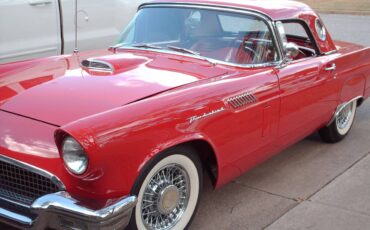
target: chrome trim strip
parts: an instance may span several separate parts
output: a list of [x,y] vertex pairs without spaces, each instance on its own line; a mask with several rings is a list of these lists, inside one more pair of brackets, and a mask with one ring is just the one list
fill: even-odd
[[30,227],[32,226],[34,221],[30,218],[26,216],[18,214],[2,208],[0,208],[0,219],[4,219],[4,222],[9,223],[9,220],[12,224],[12,222],[23,227]]
[[356,101],[362,98],[365,98],[362,96],[358,96],[354,98],[347,102],[345,102],[339,105],[334,113],[332,118],[331,119],[328,123],[327,126],[330,126],[334,121],[337,116],[338,116],[342,109],[346,107],[346,106],[354,101]]
[[[100,72],[108,73],[112,73],[116,70],[115,69],[111,64],[107,62],[94,59],[86,59],[81,62],[81,66],[93,71]],[[91,67],[91,63],[97,63],[102,64],[108,66],[109,69],[101,68]],[[90,65],[85,65],[84,62],[88,62],[89,64]]]
[[279,57],[276,66],[278,66],[284,61],[285,55],[283,50],[283,46],[278,35],[278,30],[276,26],[276,23],[272,21],[267,22],[269,23],[272,31],[273,40],[275,47],[277,50]]
[[[73,224],[78,223],[82,223],[86,229],[122,229],[126,227],[130,220],[132,211],[136,205],[137,201],[136,196],[128,196],[120,199],[111,205],[99,210],[93,210],[80,205],[78,200],[76,200],[70,196],[67,192],[62,191],[53,194],[49,194],[41,197],[34,202],[29,209],[31,213],[37,216],[34,218],[23,215],[1,208],[0,209],[0,222],[4,222],[19,228],[26,229],[43,229],[47,228],[58,229],[68,229],[75,226]],[[64,226],[62,222],[63,219],[67,220],[68,224],[72,223],[72,226]]]
[[132,47],[116,47],[117,50],[148,50],[160,53],[166,53],[179,55],[198,59],[202,60],[206,60],[211,63],[216,64],[220,64],[235,67],[250,68],[254,68],[273,67],[278,65],[282,60],[282,54],[279,43],[276,36],[276,32],[272,22],[272,19],[267,15],[261,12],[256,11],[248,9],[232,7],[222,6],[214,4],[204,5],[205,4],[189,3],[184,2],[174,3],[164,3],[156,2],[154,3],[145,3],[139,6],[139,10],[143,8],[160,7],[181,7],[188,8],[203,9],[216,10],[224,12],[230,12],[242,14],[247,15],[252,15],[263,20],[266,24],[272,34],[274,46],[279,56],[277,61],[265,63],[257,64],[239,64],[222,61],[206,57],[187,54],[166,50],[147,49]]
[[103,222],[120,214],[130,209],[134,208],[137,202],[136,196],[129,196],[122,199],[108,207],[95,211],[85,207],[78,205],[79,201],[74,199],[66,192],[57,192],[59,193],[49,194],[39,198],[32,204],[31,209],[39,213],[43,211],[52,212],[57,212],[60,214],[65,214],[79,219],[83,219],[90,222],[92,221],[97,222]]
[[236,12],[241,12],[245,11],[257,14],[264,17],[265,18],[272,21],[272,18],[268,15],[260,11],[249,9],[224,5],[222,5],[222,2],[215,4],[210,4],[212,3],[206,4],[191,2],[178,2],[174,3],[164,2],[148,2],[140,5],[138,9],[140,10],[141,8],[148,7],[155,7],[155,5],[160,6],[172,6],[176,7],[181,6],[204,8],[218,8],[223,11]]
[[159,53],[170,54],[178,55],[193,58],[209,62],[211,64],[218,64],[235,67],[248,68],[255,68],[272,67],[277,66],[280,62],[280,61],[258,64],[249,64],[245,65],[232,63],[222,61],[202,56],[198,56],[189,54],[181,53],[168,50],[147,49],[131,47],[120,47],[116,49],[119,50],[133,50],[150,51]]
[[3,197],[0,197],[0,200],[5,202],[8,203],[18,206],[20,206],[24,208],[28,208],[29,210],[30,206],[16,201]]
[[56,176],[42,169],[32,165],[8,157],[0,154],[0,161],[2,161],[6,163],[12,164],[19,167],[34,173],[38,174],[47,178],[57,185],[60,190],[64,190],[66,189],[65,186],[60,179]]
[[334,50],[324,53],[324,55],[329,55],[338,53],[338,50]]

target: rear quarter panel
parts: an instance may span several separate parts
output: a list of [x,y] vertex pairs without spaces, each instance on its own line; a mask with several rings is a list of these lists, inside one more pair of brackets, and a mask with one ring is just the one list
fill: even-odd
[[358,96],[362,96],[367,99],[370,95],[370,49],[361,46],[343,42],[337,42],[338,52],[337,56],[335,59],[335,63],[337,66],[336,77],[339,83],[339,96],[338,94],[339,102],[342,103],[348,101]]

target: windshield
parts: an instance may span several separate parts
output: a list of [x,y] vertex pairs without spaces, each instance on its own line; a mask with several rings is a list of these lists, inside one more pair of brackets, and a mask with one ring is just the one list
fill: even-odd
[[211,59],[241,65],[268,63],[277,61],[278,56],[272,40],[272,35],[266,23],[261,19],[253,15],[214,10],[194,8],[168,7],[148,7],[140,10],[122,35],[117,46],[126,47],[134,47],[147,49],[166,50],[205,57]]

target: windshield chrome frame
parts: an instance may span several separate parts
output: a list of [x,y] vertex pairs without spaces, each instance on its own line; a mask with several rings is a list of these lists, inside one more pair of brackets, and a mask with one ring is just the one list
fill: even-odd
[[149,50],[155,52],[174,54],[208,61],[209,62],[215,64],[227,65],[227,66],[247,68],[253,68],[274,67],[279,65],[282,61],[282,52],[281,47],[277,38],[276,31],[274,24],[272,20],[269,16],[257,11],[247,9],[228,7],[217,5],[208,5],[192,3],[162,3],[145,3],[139,6],[138,11],[145,8],[160,8],[164,7],[183,8],[199,9],[212,10],[224,12],[228,12],[254,16],[257,18],[262,20],[267,26],[269,30],[272,35],[272,41],[278,55],[278,59],[276,61],[256,64],[240,64],[223,61],[214,59],[200,55],[199,56],[177,52],[169,50],[163,50],[143,48],[128,47],[114,47],[119,50],[121,49],[132,50]]

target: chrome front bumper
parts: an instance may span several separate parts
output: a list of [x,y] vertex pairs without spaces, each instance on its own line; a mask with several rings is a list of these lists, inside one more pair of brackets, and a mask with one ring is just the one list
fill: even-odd
[[30,216],[14,212],[0,207],[0,221],[22,229],[44,229],[48,228],[57,229],[72,229],[77,230],[104,229],[122,229],[126,227],[129,222],[133,208],[135,207],[137,200],[135,196],[128,196],[109,206],[100,210],[93,210],[79,205],[77,200],[73,199],[67,192],[60,192],[43,196],[38,199],[28,208],[30,212]]

